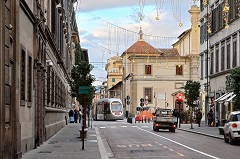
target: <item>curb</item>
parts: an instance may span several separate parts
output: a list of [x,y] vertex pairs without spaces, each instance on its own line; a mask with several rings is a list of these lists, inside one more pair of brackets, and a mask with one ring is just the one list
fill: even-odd
[[209,134],[195,131],[181,128],[178,128],[178,130],[180,130],[193,133],[202,135],[212,137],[214,138],[223,140],[225,138],[222,137]]

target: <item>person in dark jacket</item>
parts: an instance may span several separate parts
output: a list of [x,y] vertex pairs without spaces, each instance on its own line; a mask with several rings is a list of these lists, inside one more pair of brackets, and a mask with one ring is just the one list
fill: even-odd
[[70,123],[74,123],[74,112],[72,108],[69,112],[69,121]]
[[78,110],[75,109],[74,112],[74,122],[77,123],[78,121],[79,114]]
[[201,123],[202,115],[202,113],[200,109],[198,109],[198,111],[196,115],[196,120],[199,127],[200,127]]
[[214,121],[213,118],[214,115],[212,110],[211,108],[207,115],[208,121],[208,126],[211,126],[212,122]]

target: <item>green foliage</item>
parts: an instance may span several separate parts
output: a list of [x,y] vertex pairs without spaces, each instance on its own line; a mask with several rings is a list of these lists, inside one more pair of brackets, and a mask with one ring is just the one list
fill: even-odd
[[77,65],[81,63],[81,61],[83,61],[84,60],[83,55],[83,54],[80,44],[77,44],[75,47],[75,64]]
[[239,83],[240,79],[240,68],[235,68],[237,69],[233,69],[231,72],[230,76],[231,80],[231,84],[233,91],[236,96],[233,100],[234,106],[234,110],[240,110],[240,104],[239,106],[240,100],[240,81]]
[[187,101],[187,105],[188,105],[192,107],[196,107],[198,105],[194,103],[197,99],[198,101],[200,90],[200,86],[201,88],[200,82],[196,81],[188,80],[186,83],[185,88],[184,86],[185,92],[185,97]]
[[82,95],[79,94],[79,87],[82,86],[91,86],[90,89],[90,93],[86,95],[85,96],[86,105],[90,105],[92,104],[92,100],[94,95],[94,89],[95,89],[92,85],[91,87],[93,81],[95,81],[95,77],[90,74],[90,73],[93,68],[93,66],[87,62],[85,61],[81,61],[81,62],[73,67],[71,71],[71,76],[73,80],[70,83],[72,96],[75,97],[77,97],[77,99],[81,104],[83,99]]

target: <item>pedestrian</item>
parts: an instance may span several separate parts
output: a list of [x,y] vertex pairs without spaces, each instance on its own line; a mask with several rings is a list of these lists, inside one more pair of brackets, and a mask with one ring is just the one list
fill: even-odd
[[213,112],[211,108],[207,115],[208,121],[208,126],[211,126],[213,121]]
[[82,115],[81,109],[79,109],[79,123],[81,123]]
[[177,109],[174,109],[173,114],[174,117],[178,117],[178,114]]
[[196,115],[196,118],[198,126],[200,127],[201,123],[202,115],[202,113],[200,109],[198,109],[198,111]]
[[69,121],[70,123],[74,123],[74,112],[72,108],[69,112]]
[[77,123],[78,119],[78,115],[79,117],[78,112],[76,108],[74,111],[74,122]]

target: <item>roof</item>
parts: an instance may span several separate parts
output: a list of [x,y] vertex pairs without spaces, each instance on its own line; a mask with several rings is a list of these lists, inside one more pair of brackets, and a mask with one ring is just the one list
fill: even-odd
[[114,90],[114,88],[122,84],[122,81],[119,81],[119,82],[110,88],[109,90]]
[[158,49],[161,53],[160,52],[160,56],[179,56],[179,53],[177,49],[175,48],[171,48],[161,49],[162,48]]
[[150,53],[159,53],[159,50],[154,47],[143,40],[139,40],[131,46],[125,51],[124,51],[123,55],[125,53],[135,53],[133,54],[140,53],[138,54],[145,53],[143,54]]

